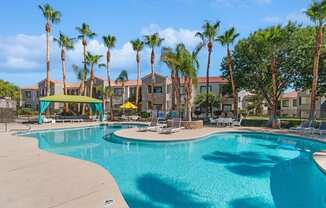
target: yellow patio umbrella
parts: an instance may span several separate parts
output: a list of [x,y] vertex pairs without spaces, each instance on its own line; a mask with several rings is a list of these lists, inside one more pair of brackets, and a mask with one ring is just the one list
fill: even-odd
[[120,106],[121,109],[132,110],[137,109],[137,106],[131,103],[131,102],[127,102]]

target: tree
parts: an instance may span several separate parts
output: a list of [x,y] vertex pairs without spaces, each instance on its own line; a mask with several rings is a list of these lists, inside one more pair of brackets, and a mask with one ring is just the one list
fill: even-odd
[[[89,25],[85,23],[83,23],[81,27],[76,27],[77,32],[79,33],[78,38],[79,39],[82,41],[83,49],[83,54],[84,72],[85,70],[84,76],[88,75],[87,74],[87,63],[86,59],[87,53],[87,40],[90,39],[94,38],[96,35],[96,33],[92,32],[90,29]],[[87,77],[84,77],[84,82],[85,80],[83,91],[83,95],[86,96],[86,83]],[[84,111],[84,106],[83,108],[83,113]]]
[[144,36],[145,41],[144,41],[147,46],[151,49],[150,61],[151,69],[151,77],[152,79],[150,96],[151,106],[150,104],[149,109],[153,110],[154,97],[153,94],[154,92],[155,76],[154,66],[155,62],[155,48],[160,46],[164,39],[162,38],[160,38],[159,33],[155,33],[153,34]]
[[[278,26],[271,27],[263,30],[259,30],[252,34],[247,38],[240,40],[236,46],[233,54],[234,66],[234,78],[236,82],[243,89],[253,93],[257,93],[263,95],[271,111],[270,118],[273,124],[272,127],[277,127],[277,119],[279,99],[280,95],[292,84],[295,77],[293,75],[297,69],[289,64],[288,60],[290,54],[290,41],[297,28],[294,24],[290,23],[284,27]],[[222,65],[223,76],[227,76],[229,70],[228,69],[225,58]]]
[[107,71],[108,89],[108,93],[110,100],[110,117],[112,121],[113,119],[113,100],[112,96],[113,96],[112,92],[111,81],[111,64],[110,66],[111,60],[111,49],[115,47],[116,42],[116,38],[115,36],[107,35],[108,36],[103,36],[103,41],[107,49],[106,56],[106,67]]
[[229,72],[229,78],[231,82],[232,88],[233,104],[234,109],[234,114],[237,118],[238,102],[237,89],[236,84],[233,77],[233,71],[232,56],[230,48],[230,45],[234,43],[235,39],[239,36],[239,33],[236,33],[235,28],[233,27],[228,30],[221,36],[218,37],[218,39],[222,46],[226,46],[227,52],[227,63]]
[[126,70],[122,70],[119,75],[116,79],[115,82],[117,83],[121,83],[122,89],[122,101],[124,104],[125,100],[125,96],[124,98],[125,92],[125,82],[128,81],[128,72]]
[[136,53],[137,72],[137,76],[136,91],[136,104],[138,107],[139,101],[139,89],[140,71],[140,52],[143,50],[144,46],[144,42],[139,39],[138,39],[130,41],[131,45],[132,44],[133,49]]
[[321,50],[323,42],[324,31],[324,27],[326,22],[326,0],[322,0],[321,2],[316,2],[314,1],[305,13],[314,23],[315,24],[316,34],[314,54],[313,59],[314,59],[313,64],[313,76],[311,90],[311,97],[310,108],[309,119],[311,120],[315,120],[316,114],[316,98],[318,81],[319,69]]
[[[178,63],[177,56],[177,52],[174,52],[172,48],[168,47],[163,47],[161,51],[161,61],[165,63],[167,65],[171,72],[172,90],[172,97],[171,95],[172,103],[172,109],[173,111],[177,109],[177,110],[180,114],[181,110],[180,108],[181,104],[180,87],[180,80]],[[177,103],[175,102],[176,100],[177,102]]]
[[184,85],[186,100],[186,120],[191,121],[192,119],[192,91],[193,85],[197,83],[197,70],[199,66],[197,58],[198,52],[200,50],[196,50],[192,53],[191,53],[187,50],[183,44],[179,44],[176,46],[177,56],[177,61],[176,63],[180,69],[183,76],[184,81]]
[[[203,32],[197,32],[196,35],[198,37],[201,39],[201,43],[197,46],[198,50],[199,50],[205,46],[207,46],[208,52],[208,56],[206,72],[206,92],[207,96],[206,98],[208,99],[209,87],[209,75],[211,60],[211,56],[214,45],[214,42],[216,42],[218,37],[217,36],[220,25],[220,22],[218,21],[214,23],[211,23],[207,21],[205,21],[202,27]],[[208,118],[208,105],[206,106],[206,118]],[[208,102],[208,100],[207,101],[206,99],[207,104],[209,103]]]
[[[65,63],[65,50],[71,50],[74,48],[73,41],[74,43],[74,39],[70,38],[67,36],[65,36],[61,31],[59,37],[60,38],[54,38],[54,41],[57,42],[61,50],[61,55],[62,73],[63,85],[64,85],[63,89],[64,95],[67,95],[66,76]],[[66,103],[64,108],[64,112],[67,112],[68,110],[68,104]]]
[[[80,95],[84,94],[83,93],[84,85],[86,81],[85,78],[86,76],[87,78],[89,71],[87,67],[86,74],[85,76],[85,72],[84,68],[80,67],[77,65],[73,64],[72,67],[77,79],[78,80],[80,81],[79,94]],[[78,111],[80,114],[80,104],[78,104]]]
[[6,81],[0,79],[0,98],[3,98],[8,97],[12,99],[17,100],[20,98],[20,91],[19,87],[13,84]]
[[96,63],[97,65],[99,61],[102,57],[102,55],[94,55],[89,52],[87,52],[86,59],[86,63],[90,65],[91,71],[90,77],[90,81],[89,96],[92,97],[93,93],[93,86],[95,77],[94,72],[94,66]]
[[50,4],[45,4],[42,6],[43,5],[39,5],[40,10],[41,10],[44,17],[46,21],[45,25],[46,39],[46,93],[48,97],[50,94],[50,37],[52,26],[52,24],[59,23],[61,18],[61,14],[60,12],[55,10]]
[[[207,97],[206,99],[207,94],[206,93],[202,93],[200,94],[199,94],[195,97],[194,102],[195,105],[201,108],[206,108],[207,102],[206,104]],[[219,97],[210,92],[208,95],[209,106],[211,113],[211,117],[213,117],[213,106],[218,106],[220,102],[219,101]]]

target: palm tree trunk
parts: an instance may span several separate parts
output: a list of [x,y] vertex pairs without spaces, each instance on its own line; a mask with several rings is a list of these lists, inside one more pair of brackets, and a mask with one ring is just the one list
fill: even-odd
[[313,76],[311,93],[310,110],[309,116],[309,120],[313,120],[312,121],[316,119],[316,103],[317,87],[318,83],[319,67],[320,58],[321,50],[323,39],[323,35],[324,29],[322,25],[321,25],[317,28],[316,43],[314,56],[313,71]]
[[274,57],[272,60],[271,66],[272,74],[272,86],[273,90],[272,101],[273,99],[272,104],[271,119],[272,121],[272,128],[279,128],[279,125],[277,119],[277,109],[278,105],[277,88],[277,70],[276,61]]
[[172,111],[175,111],[176,109],[176,87],[177,83],[175,82],[177,82],[176,77],[176,70],[172,68],[171,72],[172,88],[171,96],[172,102]]
[[191,100],[192,86],[192,82],[191,78],[190,78],[187,76],[185,76],[185,85],[186,97],[187,95],[186,100],[186,119],[187,121],[191,121],[192,120],[191,111],[192,113]]
[[233,101],[233,107],[234,115],[237,119],[238,114],[237,109],[238,111],[238,102],[236,86],[233,76],[233,69],[231,53],[229,47],[230,46],[227,46],[228,62],[230,78],[232,87]]
[[[87,46],[86,41],[84,38],[82,41],[83,47],[83,51],[84,67],[84,80],[83,91],[83,95],[86,96],[87,94],[86,90],[87,74],[87,70],[86,55],[87,48],[86,48]],[[85,104],[82,104],[82,114],[85,114],[85,106],[86,108]]]
[[111,70],[110,66],[111,54],[109,49],[107,52],[107,75],[109,91],[110,107],[110,118],[112,122],[114,120],[113,116],[114,118],[113,111],[113,100],[112,95],[111,78]]
[[175,85],[176,89],[176,96],[177,110],[180,118],[181,106],[181,102],[180,87],[180,79],[178,71],[176,71],[176,87]]
[[139,106],[139,87],[140,71],[140,57],[139,52],[138,50],[136,55],[137,69],[137,74],[136,89],[136,106],[139,107],[138,104]]
[[211,59],[212,47],[212,43],[208,43],[208,59],[206,73],[206,118],[208,118],[209,101],[208,99],[209,89],[209,74]]
[[151,86],[150,100],[151,102],[149,103],[151,103],[149,107],[151,111],[152,109],[153,111],[154,101],[154,91],[155,77],[154,70],[155,56],[154,49],[152,49],[151,54],[151,75],[152,79]]
[[47,72],[46,73],[46,95],[49,96],[50,94],[50,47],[49,38],[51,30],[50,23],[48,22],[47,21],[45,29],[46,31],[46,68]]
[[[61,55],[62,67],[62,71],[63,87],[63,91],[64,95],[67,95],[66,77],[65,64],[65,51],[62,47],[61,51]],[[68,103],[65,103],[64,106],[64,112],[68,112]]]

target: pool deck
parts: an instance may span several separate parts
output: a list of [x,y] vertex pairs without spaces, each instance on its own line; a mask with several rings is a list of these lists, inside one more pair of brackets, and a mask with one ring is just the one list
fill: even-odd
[[[32,125],[28,128],[19,124],[10,124],[8,128],[14,131],[0,134],[0,203],[3,207],[10,208],[73,208],[77,207],[90,208],[103,208],[105,200],[113,199],[115,201],[109,208],[127,208],[128,206],[123,198],[117,185],[114,179],[110,173],[100,166],[89,162],[50,153],[39,149],[36,139],[28,139],[25,137],[16,135],[14,132],[28,130],[41,130],[67,128],[94,126],[100,124],[93,122],[91,123],[62,123],[38,125]],[[273,130],[265,128],[221,128],[207,127],[207,128],[196,130],[183,130],[174,134],[168,135],[160,134],[153,132],[140,133],[135,129],[129,129],[117,131],[116,134],[125,138],[158,141],[184,141],[203,137],[217,132],[244,131],[251,131],[288,134],[287,130]],[[320,155],[315,154],[316,163],[320,166],[322,170],[326,170],[326,154]],[[316,136],[312,140],[326,141],[326,138],[320,138]]]

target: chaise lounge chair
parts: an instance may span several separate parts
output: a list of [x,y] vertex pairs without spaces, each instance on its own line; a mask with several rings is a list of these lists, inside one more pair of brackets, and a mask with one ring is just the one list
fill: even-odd
[[313,130],[313,122],[311,121],[303,121],[300,125],[299,127],[292,127],[288,130],[291,132],[301,132],[305,133],[308,132],[312,132]]
[[168,134],[175,133],[181,130],[182,129],[184,128],[182,127],[181,126],[181,118],[175,118],[173,119],[172,120],[172,126],[167,128],[159,128],[158,131],[160,134]]
[[321,134],[326,134],[326,121],[322,121],[320,124],[319,128],[318,129],[314,129],[314,131],[312,132],[319,134],[321,136],[323,135]]

